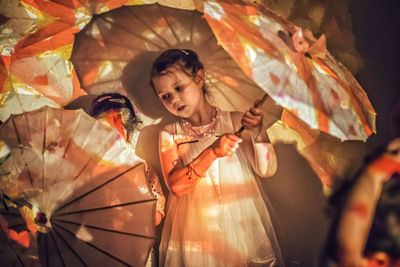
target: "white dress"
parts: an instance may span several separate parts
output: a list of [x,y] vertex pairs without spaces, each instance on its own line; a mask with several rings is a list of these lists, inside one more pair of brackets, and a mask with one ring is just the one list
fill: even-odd
[[[268,211],[264,202],[249,162],[240,146],[236,153],[229,157],[219,158],[213,162],[205,177],[201,178],[193,190],[179,198],[170,192],[167,203],[167,213],[161,238],[160,251],[160,266],[197,266],[201,267],[214,266],[283,266],[281,254]],[[229,112],[217,111],[215,130],[212,134],[197,138],[191,134],[181,121],[175,123],[174,141],[178,144],[180,157],[185,165],[194,158],[217,139],[216,135],[234,132]],[[181,140],[188,137],[199,142],[179,145]]]

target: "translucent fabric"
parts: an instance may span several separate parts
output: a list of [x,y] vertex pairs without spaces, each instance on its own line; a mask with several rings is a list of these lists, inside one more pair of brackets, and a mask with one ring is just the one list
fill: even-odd
[[[268,211],[264,203],[250,164],[243,151],[240,147],[233,156],[217,159],[191,192],[179,197],[170,192],[167,204],[167,213],[160,244],[160,266],[279,266],[283,266],[281,254]],[[182,140],[187,140],[184,127],[181,122],[175,122],[174,140],[178,143],[180,157],[185,165],[216,140],[216,136],[228,132],[234,132],[229,112],[221,112],[217,117],[217,123],[214,135],[210,135],[197,139],[199,142],[180,144]]]

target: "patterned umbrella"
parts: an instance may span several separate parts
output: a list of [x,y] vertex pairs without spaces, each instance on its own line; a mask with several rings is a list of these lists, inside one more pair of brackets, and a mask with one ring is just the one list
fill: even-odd
[[238,63],[244,72],[277,103],[305,122],[312,128],[328,133],[342,140],[364,140],[375,131],[375,113],[364,91],[350,72],[327,52],[325,42],[325,34],[317,40],[309,30],[303,30],[286,20],[260,5],[238,1],[205,1],[205,17],[220,43],[225,49]]
[[9,154],[1,165],[0,190],[4,206],[1,212],[6,219],[15,218],[15,211],[7,212],[8,207],[16,207],[27,224],[22,230],[20,221],[8,220],[8,228],[16,232],[27,229],[35,236],[26,235],[24,240],[18,240],[20,244],[37,244],[41,266],[120,265],[144,266],[155,239],[155,199],[151,192],[143,160],[137,157],[134,151],[114,129],[104,122],[93,119],[81,110],[75,111],[46,108],[40,110],[13,116],[0,127],[0,137],[9,149]]

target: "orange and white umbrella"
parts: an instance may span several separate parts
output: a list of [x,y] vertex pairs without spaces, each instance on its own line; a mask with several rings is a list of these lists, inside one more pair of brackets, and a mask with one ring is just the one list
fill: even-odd
[[286,20],[260,5],[239,1],[222,1],[205,1],[205,17],[218,40],[224,48],[239,65],[245,74],[249,77],[277,103],[311,127],[330,134],[342,140],[366,140],[375,130],[375,112],[364,91],[351,73],[326,50],[326,40],[324,34],[317,40],[309,30],[303,30]]

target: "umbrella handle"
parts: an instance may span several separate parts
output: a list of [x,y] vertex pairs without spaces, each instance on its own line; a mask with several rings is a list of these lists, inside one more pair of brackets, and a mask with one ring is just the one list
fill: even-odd
[[[263,104],[268,97],[268,94],[264,94],[264,96],[256,103],[254,103],[256,104],[252,107],[257,108]],[[241,136],[241,134],[245,128],[244,127],[243,125],[239,130],[235,132],[235,135],[239,137]]]

